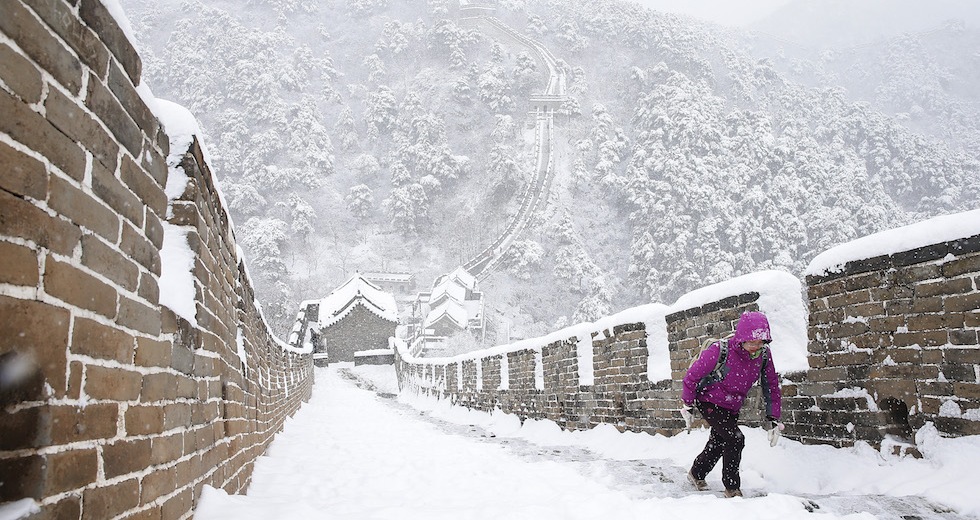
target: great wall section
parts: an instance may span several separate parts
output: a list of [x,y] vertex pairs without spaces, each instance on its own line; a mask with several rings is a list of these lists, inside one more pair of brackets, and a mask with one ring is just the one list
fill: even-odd
[[[101,0],[4,0],[0,21],[0,161],[0,363],[0,504],[29,498],[41,508],[36,518],[190,518],[205,485],[244,494],[254,464],[287,418],[309,398],[314,380],[311,354],[298,338],[289,346],[272,337],[264,321],[212,175],[196,140],[176,148],[138,94],[141,60]],[[874,257],[853,259],[837,270],[779,283],[807,296],[794,315],[776,320],[806,345],[809,369],[783,374],[788,438],[846,447],[861,440],[914,454],[908,435],[928,421],[949,436],[980,435],[980,235],[974,234]],[[395,364],[403,389],[450,399],[459,405],[549,419],[570,430],[612,424],[624,431],[675,433],[683,427],[677,411],[678,381],[703,335],[723,335],[742,310],[760,309],[777,316],[785,310],[773,291],[773,274],[762,273],[709,298],[689,298],[674,305],[634,309],[526,344],[506,345],[454,359],[413,359],[402,354]],[[159,303],[164,226],[182,231],[193,254],[194,320],[185,319]],[[168,160],[190,181],[172,201],[167,196]],[[650,378],[650,345],[666,348],[668,373]]]
[[[169,138],[137,92],[141,71],[140,58],[101,0],[73,2],[3,0],[0,47],[0,157],[4,170],[0,180],[0,356],[3,363],[0,391],[0,504],[30,498],[41,507],[37,518],[189,518],[205,484],[237,494],[247,489],[253,465],[283,423],[310,396],[313,380],[311,353],[280,343],[270,333],[255,302],[251,283],[237,250],[234,233],[197,142],[171,151]],[[194,323],[159,304],[164,221],[185,236],[193,255]],[[171,202],[164,191],[168,177],[168,156],[189,180],[184,191]]]

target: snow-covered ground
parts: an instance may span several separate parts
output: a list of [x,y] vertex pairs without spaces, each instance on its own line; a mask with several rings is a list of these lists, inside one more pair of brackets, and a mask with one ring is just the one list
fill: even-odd
[[618,432],[610,426],[583,432],[565,432],[549,421],[519,421],[515,416],[469,411],[438,400],[398,394],[392,366],[339,366],[317,369],[313,398],[290,419],[255,468],[252,484],[246,496],[231,496],[208,487],[194,517],[198,520],[235,519],[437,519],[718,518],[812,518],[811,513],[826,518],[976,518],[980,511],[976,472],[980,465],[980,437],[945,439],[928,426],[916,438],[924,460],[885,456],[867,446],[845,449],[804,445],[784,439],[772,449],[761,430],[742,427],[748,437],[742,468],[744,499],[721,499],[720,467],[707,477],[713,492],[695,493],[683,479],[688,465],[707,440],[706,429],[670,438]]

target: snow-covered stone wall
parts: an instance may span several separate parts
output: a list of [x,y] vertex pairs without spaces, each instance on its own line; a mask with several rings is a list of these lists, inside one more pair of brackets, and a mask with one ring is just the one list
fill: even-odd
[[[913,430],[933,422],[941,432],[954,436],[980,433],[980,210],[935,219],[843,245],[817,257],[807,271],[805,306],[801,282],[787,273],[767,272],[753,274],[688,293],[670,306],[655,304],[627,310],[594,323],[579,324],[542,337],[449,359],[413,358],[404,347],[397,350],[396,367],[402,388],[447,399],[466,406],[552,420],[567,429],[586,429],[605,422],[624,430],[674,434],[684,426],[678,413],[681,379],[706,338],[718,338],[732,331],[740,313],[758,309],[768,314],[773,331],[772,356],[783,378],[785,435],[806,442],[848,446],[860,441],[912,451]],[[742,412],[744,423],[755,424],[762,418],[757,387]],[[482,363],[482,384],[477,384],[476,363]]]
[[0,503],[15,501],[45,518],[188,518],[204,484],[240,493],[249,483],[252,465],[290,414],[311,394],[312,354],[285,345],[271,335],[257,304],[223,204],[199,143],[191,138],[174,145],[159,121],[149,90],[140,84],[141,63],[110,1],[94,0],[32,2],[5,0],[0,18],[0,246]]

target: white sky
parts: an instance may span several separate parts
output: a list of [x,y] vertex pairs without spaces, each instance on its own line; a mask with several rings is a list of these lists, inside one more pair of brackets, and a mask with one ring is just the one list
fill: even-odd
[[[881,455],[866,445],[848,449],[804,445],[784,438],[771,448],[762,429],[743,427],[747,441],[742,467],[744,499],[721,499],[720,467],[706,478],[712,492],[695,493],[684,479],[688,466],[707,440],[707,429],[671,437],[619,432],[609,424],[586,432],[562,432],[554,422],[527,420],[522,426],[516,416],[471,411],[432,399],[403,394],[396,399],[384,399],[342,377],[335,365],[317,370],[313,396],[290,420],[256,464],[248,495],[234,497],[208,487],[195,513],[195,520],[304,519],[493,519],[565,520],[605,518],[767,518],[785,520],[814,518],[802,505],[805,496],[819,503],[821,519],[895,517],[895,510],[882,511],[880,503],[899,502],[888,497],[921,496],[970,516],[980,513],[980,498],[975,491],[975,468],[980,466],[980,438],[942,439],[931,425],[920,430],[918,441],[924,460]],[[349,369],[375,385],[379,392],[397,393],[392,366],[362,366]],[[917,510],[902,510],[902,514],[934,515],[921,500]]]
[[732,26],[743,26],[760,19],[791,0],[742,0],[738,1],[726,0],[631,0],[634,2],[654,10],[685,14],[723,25]]

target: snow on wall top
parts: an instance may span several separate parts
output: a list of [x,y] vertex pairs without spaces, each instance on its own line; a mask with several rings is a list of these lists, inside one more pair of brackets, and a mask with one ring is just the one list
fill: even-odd
[[[729,297],[754,292],[759,293],[758,306],[768,317],[772,331],[772,355],[778,371],[788,372],[808,369],[806,316],[801,283],[795,276],[781,271],[764,271],[743,276],[688,293],[669,306],[657,303],[634,307],[596,321],[573,325],[540,337],[527,339],[478,351],[445,358],[418,358],[403,350],[403,357],[418,363],[440,364],[479,359],[525,349],[539,350],[546,345],[574,337],[578,339],[579,376],[581,385],[593,385],[592,348],[594,341],[604,339],[604,332],[620,324],[642,322],[646,325],[648,353],[648,378],[655,382],[671,378],[666,319],[667,315],[697,307]],[[593,332],[601,333],[595,338],[590,337]]]
[[355,273],[336,289],[320,301],[320,317],[318,325],[321,329],[331,326],[339,321],[358,305],[362,305],[371,312],[388,321],[398,322],[397,304],[393,295],[384,291],[364,278],[360,273]]
[[820,276],[841,271],[848,262],[903,252],[931,245],[974,236],[980,234],[980,209],[937,217],[910,225],[869,235],[827,250],[814,258],[803,274]]

